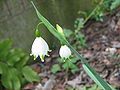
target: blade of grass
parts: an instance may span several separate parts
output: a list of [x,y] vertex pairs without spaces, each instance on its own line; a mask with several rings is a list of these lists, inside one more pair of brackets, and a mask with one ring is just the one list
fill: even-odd
[[53,35],[57,38],[64,44],[65,44],[70,47],[70,48],[81,61],[83,63],[83,67],[86,72],[91,78],[92,79],[97,83],[95,84],[97,84],[104,90],[116,90],[114,89],[105,81],[97,74],[95,70],[91,67],[90,66],[85,59],[85,58],[82,57],[69,43],[62,35],[58,33],[56,29],[50,24],[48,20],[43,17],[39,12],[33,2],[31,2],[35,9],[38,17],[48,29]]

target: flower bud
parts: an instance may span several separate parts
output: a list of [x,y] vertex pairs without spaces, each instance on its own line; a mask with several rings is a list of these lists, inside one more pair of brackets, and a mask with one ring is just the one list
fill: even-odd
[[40,32],[37,28],[35,31],[35,35],[36,37],[40,37]]
[[48,57],[48,51],[50,51],[48,45],[45,40],[41,37],[36,37],[36,38],[33,43],[32,46],[31,51],[31,55],[35,56],[34,57],[35,60],[38,56],[40,57],[42,62],[44,62],[44,58],[46,54]]
[[68,46],[64,45],[62,46],[61,47],[59,53],[60,57],[65,59],[69,58],[70,54],[71,56],[71,51]]
[[60,27],[57,23],[56,25],[57,30],[63,37],[64,35],[64,33],[62,27]]

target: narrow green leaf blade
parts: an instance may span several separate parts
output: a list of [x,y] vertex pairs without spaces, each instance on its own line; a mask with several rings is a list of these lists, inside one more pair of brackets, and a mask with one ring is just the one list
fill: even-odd
[[102,79],[88,64],[84,64],[82,65],[84,69],[91,78],[92,79],[101,87],[104,89],[102,90],[112,90],[112,88],[108,86],[110,85],[106,84],[108,83],[103,80]]

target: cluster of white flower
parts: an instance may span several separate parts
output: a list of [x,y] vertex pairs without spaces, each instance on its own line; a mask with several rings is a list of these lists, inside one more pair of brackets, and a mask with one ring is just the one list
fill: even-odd
[[[36,38],[33,43],[32,46],[31,51],[31,55],[35,56],[34,57],[35,60],[38,56],[40,57],[42,62],[44,62],[44,58],[45,56],[49,56],[48,53],[50,50],[48,45],[46,41],[41,37],[36,37]],[[65,59],[69,58],[70,54],[71,56],[71,51],[67,45],[62,45],[64,46],[61,46],[59,53],[60,57]]]

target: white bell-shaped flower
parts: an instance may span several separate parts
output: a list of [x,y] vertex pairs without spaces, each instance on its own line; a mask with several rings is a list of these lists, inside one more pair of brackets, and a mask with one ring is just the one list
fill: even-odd
[[65,58],[65,59],[69,58],[70,54],[71,56],[71,51],[68,46],[64,45],[62,46],[61,47],[59,53],[59,54],[61,58]]
[[50,52],[49,47],[45,40],[41,37],[36,37],[36,38],[33,43],[32,46],[31,51],[31,55],[35,56],[34,57],[35,60],[38,56],[40,57],[42,62],[44,62],[44,56],[47,55],[48,57],[48,52],[49,50]]

